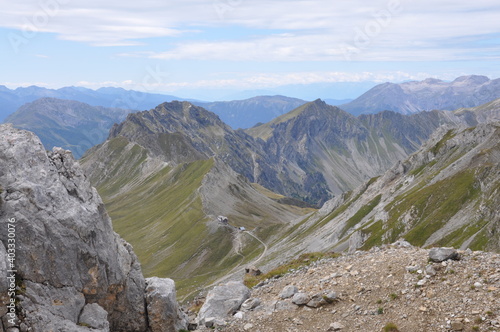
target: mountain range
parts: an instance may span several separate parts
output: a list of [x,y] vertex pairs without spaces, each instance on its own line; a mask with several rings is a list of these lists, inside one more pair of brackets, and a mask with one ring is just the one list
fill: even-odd
[[71,150],[75,158],[80,158],[86,150],[104,141],[108,136],[109,130],[113,124],[124,120],[127,114],[132,111],[116,108],[107,108],[99,106],[92,106],[88,104],[76,101],[51,98],[41,98],[29,103],[23,105],[14,113],[8,116],[5,122],[13,124],[16,128],[29,130],[35,133],[41,140],[47,150],[52,150],[53,147],[61,147],[68,150]]
[[[357,247],[384,242],[388,235],[375,228],[392,218],[390,212],[385,219],[364,219],[383,202],[385,191],[373,195],[374,182],[380,187],[377,177],[414,152],[442,126],[453,128],[477,126],[499,120],[500,100],[472,109],[462,109],[452,112],[436,111],[405,115],[389,111],[357,118],[320,100],[306,104],[266,124],[246,130],[234,130],[224,123],[213,113],[187,102],[164,103],[149,111],[128,114],[126,121],[113,126],[107,141],[89,150],[82,159],[82,164],[92,184],[96,186],[104,201],[119,234],[132,243],[147,275],[158,274],[177,278],[180,293],[184,295],[241,268],[242,263],[274,264],[278,259],[307,250],[347,249],[349,241],[355,241],[357,227],[370,228],[373,240],[365,236]],[[437,170],[455,165],[447,165],[448,160],[462,156],[458,154],[432,166]],[[465,141],[457,144],[466,147],[469,136],[454,131],[449,134]],[[216,221],[219,214],[228,217],[229,226]],[[427,195],[447,181],[424,191]],[[424,181],[432,181],[433,172],[421,172],[430,176]],[[476,182],[465,182],[466,192]],[[470,136],[475,145],[478,141],[477,136]],[[324,206],[315,214],[313,207]],[[402,170],[423,167],[411,165]],[[494,132],[483,140],[495,138]],[[241,226],[250,232],[238,231]],[[407,233],[399,231],[398,237]],[[395,232],[389,227],[386,232]]]
[[409,114],[422,111],[441,110],[453,110],[465,107],[474,107],[491,101],[500,97],[500,79],[491,80],[485,76],[472,75],[459,77],[451,82],[446,82],[438,79],[430,78],[420,81],[413,81],[396,84],[394,83],[388,83],[380,84],[372,88],[354,100],[339,107],[355,115],[380,112],[385,110],[389,110],[405,114]]
[[[48,97],[43,97],[23,105],[5,119],[5,123],[12,123],[15,127],[35,132],[49,150],[56,146],[71,150],[76,158],[80,158],[87,149],[102,142],[106,139],[113,124],[122,122],[131,110],[90,105],[82,102]],[[197,102],[217,111],[223,119],[235,127],[249,127],[255,125],[257,120],[270,119],[287,112],[307,102],[281,96],[263,96],[239,101],[205,103]]]
[[149,109],[163,102],[175,100],[180,98],[168,95],[156,94],[110,87],[96,90],[80,87],[65,87],[58,89],[49,89],[37,86],[21,87],[11,90],[4,86],[0,86],[0,121],[2,121],[24,104],[32,102],[40,98],[48,97],[53,98],[77,101],[86,103],[92,106],[99,106],[111,108],[119,108],[135,110]]
[[[187,101],[164,102],[147,111],[132,113],[128,110],[97,107],[74,101],[44,98],[20,108],[11,118],[18,126],[37,131],[46,145],[65,145],[73,150],[89,137],[81,134],[86,130],[99,138],[81,160],[86,175],[102,197],[117,232],[133,245],[147,276],[167,276],[177,279],[180,294],[185,297],[210,284],[218,282],[249,265],[271,266],[306,251],[367,249],[403,236],[416,245],[449,245],[496,249],[495,231],[497,216],[494,211],[498,173],[494,165],[498,164],[496,150],[498,131],[493,123],[500,120],[500,99],[474,108],[460,108],[454,111],[424,111],[406,115],[391,111],[355,116],[321,100],[307,102],[265,123],[246,129],[233,129],[214,113]],[[300,100],[273,96],[222,105],[235,114],[251,105],[281,112]]]
[[[168,275],[175,278],[181,294],[194,289],[201,283],[218,278],[258,255],[262,245],[259,241],[265,241],[287,222],[311,211],[306,207],[294,206],[295,201],[273,193],[248,180],[246,164],[252,162],[252,145],[258,152],[258,146],[250,136],[241,131],[234,131],[214,114],[187,102],[173,102],[160,105],[152,110],[128,115],[125,121],[114,126],[107,141],[89,150],[81,161],[91,182],[97,187],[114,222],[115,229],[130,239],[147,275]],[[229,226],[216,221],[219,214],[229,218]],[[238,231],[238,226],[252,229],[254,235],[247,235]]]

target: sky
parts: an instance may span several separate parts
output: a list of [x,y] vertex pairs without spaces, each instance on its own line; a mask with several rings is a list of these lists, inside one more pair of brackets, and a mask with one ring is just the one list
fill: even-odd
[[399,82],[432,77],[447,80],[470,74],[486,75],[492,79],[500,77],[500,2],[496,0],[419,0],[167,0],[163,1],[149,0],[136,1],[124,0],[0,0],[0,84],[12,88],[35,85],[51,88],[67,86],[81,86],[94,89],[111,86],[143,91],[175,94],[193,98],[223,91],[266,91],[285,86],[351,82]]

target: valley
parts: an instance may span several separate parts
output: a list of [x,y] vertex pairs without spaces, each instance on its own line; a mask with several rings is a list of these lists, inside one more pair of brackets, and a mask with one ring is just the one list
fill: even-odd
[[[125,121],[111,129],[108,140],[88,151],[81,161],[91,181],[101,194],[118,233],[133,245],[147,275],[165,275],[176,280],[180,298],[185,298],[215,282],[242,275],[242,267],[257,263],[265,269],[305,252],[366,249],[405,237],[416,245],[472,245],[474,249],[497,248],[494,240],[482,242],[488,229],[494,229],[495,222],[470,221],[477,205],[489,210],[488,221],[499,217],[491,210],[497,188],[497,170],[492,171],[490,179],[478,179],[474,170],[443,176],[450,167],[471,168],[465,161],[460,163],[466,151],[445,148],[448,136],[456,146],[477,151],[489,151],[496,146],[498,133],[490,127],[486,136],[476,135],[476,129],[498,118],[498,101],[476,108],[447,112],[441,111],[423,112],[408,116],[390,112],[354,117],[317,99],[263,125],[245,131],[233,130],[212,113],[186,102],[165,103],[152,110],[128,115]],[[480,197],[473,190],[479,181],[491,181],[492,187]],[[234,228],[222,225],[216,220],[219,215],[226,216]],[[427,204],[434,213],[427,216],[419,209]],[[243,236],[238,227],[243,227],[256,237]],[[444,178],[427,188],[423,183],[432,182],[439,175]],[[465,228],[472,234],[468,237],[457,237]],[[457,197],[440,197],[450,191],[455,192]],[[475,147],[481,143],[492,147]],[[267,246],[264,252],[261,241]],[[321,125],[315,120],[321,118]]]
[[[241,278],[244,267],[256,265],[265,270],[307,252],[326,251],[354,251],[393,242],[402,237],[419,246],[447,245],[456,247],[497,250],[498,242],[493,232],[498,222],[494,207],[498,186],[496,168],[483,168],[487,164],[496,165],[497,131],[482,125],[499,121],[500,99],[472,108],[461,108],[454,111],[422,111],[407,115],[390,111],[354,116],[319,99],[311,102],[277,96],[230,103],[198,104],[229,113],[225,117],[242,117],[230,111],[252,112],[252,106],[277,115],[268,122],[245,129],[234,130],[217,115],[193,103],[172,101],[143,112],[91,106],[80,102],[49,98],[42,98],[22,107],[8,118],[14,125],[37,132],[47,148],[58,145],[72,150],[77,157],[83,153],[82,141],[90,147],[80,161],[89,179],[102,197],[116,231],[133,245],[146,276],[167,276],[176,280],[179,298],[188,299],[222,281]],[[218,216],[228,217],[229,226],[216,221]],[[473,157],[480,168],[468,164]],[[478,81],[474,77],[457,81]],[[463,171],[453,173],[450,169],[458,168]],[[482,127],[483,136],[475,132]],[[494,84],[484,79],[481,84]]]

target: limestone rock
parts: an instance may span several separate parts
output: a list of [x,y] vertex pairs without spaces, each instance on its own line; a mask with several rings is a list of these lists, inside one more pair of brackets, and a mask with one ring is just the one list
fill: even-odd
[[327,304],[327,301],[324,299],[322,294],[316,294],[311,297],[310,301],[305,304],[309,307],[316,308],[317,308],[323,305]]
[[289,311],[298,309],[298,307],[297,305],[287,301],[276,301],[273,306],[274,310],[279,311]]
[[84,307],[79,319],[79,324],[90,327],[94,329],[97,329],[105,331],[109,331],[109,324],[107,318],[108,313],[100,306],[96,303],[88,304]]
[[234,314],[240,307],[242,303],[250,297],[250,290],[240,282],[235,282],[233,281],[223,285],[217,286],[209,292],[203,305],[198,315],[198,320],[200,325],[204,325],[207,318],[211,317],[223,319],[229,315]]
[[434,262],[442,262],[448,260],[459,260],[460,256],[456,250],[452,248],[432,248],[429,252],[429,259]]
[[[130,245],[123,240],[113,231],[111,221],[97,192],[89,183],[81,168],[69,151],[57,148],[48,153],[34,133],[15,129],[9,124],[0,126],[0,214],[2,218],[16,220],[16,259],[17,279],[24,291],[19,297],[20,301],[22,324],[32,332],[47,331],[89,331],[86,327],[77,325],[80,314],[85,304],[96,303],[106,312],[110,330],[118,332],[142,332],[148,330],[144,295],[145,283],[139,263]],[[0,232],[1,250],[6,248],[8,232]]]
[[171,279],[154,277],[146,279],[146,300],[148,313],[149,323],[152,332],[175,332],[181,329],[187,329],[187,316],[179,309],[176,298],[175,282]]
[[302,305],[308,303],[310,299],[310,297],[305,293],[300,292],[295,294],[294,295],[292,298],[292,302],[298,305]]
[[241,306],[241,311],[245,312],[248,311],[255,309],[256,307],[260,305],[261,302],[260,299],[256,298],[248,298]]
[[292,285],[287,285],[289,286],[285,286],[279,295],[280,298],[285,299],[292,297],[294,294],[298,292],[298,288],[296,286]]
[[335,323],[331,323],[328,329],[328,331],[339,331],[345,328],[342,324],[338,322],[333,322]]

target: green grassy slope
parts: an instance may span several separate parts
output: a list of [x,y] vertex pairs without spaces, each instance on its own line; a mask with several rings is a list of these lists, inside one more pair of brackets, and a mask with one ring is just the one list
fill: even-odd
[[461,130],[457,129],[447,131],[430,141],[419,151],[381,176],[372,179],[352,192],[346,193],[334,201],[329,202],[331,207],[325,208],[299,221],[280,238],[282,247],[277,256],[293,251],[295,255],[312,250],[317,251],[356,249],[367,250],[374,246],[392,243],[402,238],[417,246],[451,246],[457,248],[470,248],[474,250],[500,250],[500,237],[498,231],[500,223],[498,207],[500,203],[500,125],[490,124]]
[[[286,228],[279,217],[303,215],[312,209],[282,204],[268,196],[282,197],[271,192],[263,195],[241,177],[223,173],[219,174],[224,168],[216,167],[214,159],[199,160],[174,166],[148,156],[147,150],[123,137],[116,137],[93,149],[82,161],[84,167],[92,167],[90,179],[96,186],[112,219],[115,231],[133,246],[146,276],[170,277],[176,281],[178,293],[181,297],[212,282],[232,270],[258,257],[264,250],[263,245],[251,236],[237,230],[234,226],[244,226],[263,241]],[[231,226],[224,226],[207,216],[204,204],[220,198],[233,202],[233,213],[227,213]],[[211,185],[224,185],[201,190],[208,173],[219,181],[211,181]],[[226,194],[220,196],[220,189]],[[201,192],[205,192],[204,200]]]

